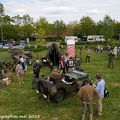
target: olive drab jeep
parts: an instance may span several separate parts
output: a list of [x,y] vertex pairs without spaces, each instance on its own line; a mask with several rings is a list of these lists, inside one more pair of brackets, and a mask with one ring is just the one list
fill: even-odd
[[66,74],[65,73],[63,77],[59,77],[55,78],[56,77],[50,77],[50,80],[39,80],[38,85],[38,90],[42,96],[45,98],[49,98],[47,99],[51,98],[53,101],[58,102],[60,102],[64,100],[67,95],[73,92],[77,92],[79,89],[83,84],[86,79],[86,78],[90,77],[85,73],[80,71],[75,70],[73,71]]

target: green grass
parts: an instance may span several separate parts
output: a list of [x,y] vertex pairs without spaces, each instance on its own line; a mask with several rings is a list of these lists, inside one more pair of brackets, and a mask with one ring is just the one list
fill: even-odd
[[[22,115],[26,115],[24,120],[25,120],[29,119],[26,117],[34,117],[30,119],[32,120],[78,120],[80,119],[81,111],[80,113],[81,107],[81,103],[75,93],[68,95],[64,101],[60,103],[56,103],[52,102],[48,103],[38,94],[33,90],[31,88],[31,83],[33,75],[32,74],[32,66],[29,66],[29,69],[24,78],[25,83],[21,85],[18,85],[17,82],[16,77],[16,73],[14,73],[14,78],[12,84],[6,87],[7,88],[0,89],[0,115],[21,115],[21,117],[25,117]],[[83,60],[82,67],[90,76],[93,81],[95,81],[95,74],[97,73],[101,73],[103,77],[106,81],[107,82],[107,86],[110,92],[110,96],[109,98],[105,98],[103,104],[103,115],[99,120],[119,120],[120,112],[120,96],[119,92],[120,90],[120,86],[113,86],[112,82],[120,82],[120,56],[116,59],[115,60],[115,69],[108,69],[107,66],[107,54],[105,53],[98,53],[92,52],[91,63],[86,63],[84,62],[85,58],[85,51],[83,51]],[[8,60],[12,60],[7,52],[0,52],[0,60],[4,59]],[[49,70],[46,68],[42,69],[41,70],[40,75],[45,74],[49,74]],[[39,53],[39,57],[46,55],[45,51]],[[35,116],[29,116],[31,115],[40,115],[38,119],[34,119]],[[94,112],[96,109],[96,104],[94,101]],[[98,118],[94,115],[94,120],[98,120]],[[36,58],[36,55],[35,53],[33,60],[33,62]],[[19,120],[23,119],[19,117]],[[88,117],[86,117],[86,120],[88,120]]]

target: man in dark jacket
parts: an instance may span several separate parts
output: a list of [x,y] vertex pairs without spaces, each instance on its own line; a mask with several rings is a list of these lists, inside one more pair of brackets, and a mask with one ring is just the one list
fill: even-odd
[[108,68],[110,68],[110,64],[114,70],[114,65],[113,61],[114,55],[112,50],[110,50],[108,54]]
[[[41,64],[39,60],[36,60],[36,62],[33,66],[33,73],[34,77],[32,83],[32,87],[33,89],[37,89],[37,83],[39,79],[39,75],[41,66]],[[37,91],[36,90],[36,92],[37,92]]]

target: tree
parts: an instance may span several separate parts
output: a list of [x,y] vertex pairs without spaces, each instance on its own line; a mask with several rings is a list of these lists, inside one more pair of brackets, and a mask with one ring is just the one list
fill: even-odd
[[0,3],[0,17],[4,15],[4,7],[2,3]]
[[80,31],[81,31],[80,26],[81,25],[77,23],[73,28],[73,34],[76,36],[80,37],[82,35]]
[[99,21],[98,24],[98,26],[102,27],[100,29],[100,34],[105,36],[106,40],[107,40],[113,37],[114,33],[114,22],[116,22],[109,17],[111,16],[106,15],[103,20],[104,21]]
[[50,25],[48,21],[43,17],[39,17],[41,18],[35,23],[35,31],[39,36],[40,40],[41,39],[46,36],[46,35],[50,33]]
[[27,14],[23,15],[21,19],[22,19],[22,25],[32,25],[33,23],[33,18],[31,17]]
[[3,32],[2,30],[4,37],[4,39],[14,39],[18,38],[18,32],[16,28],[12,23],[13,23],[13,19],[9,16],[8,15],[4,15],[2,19],[2,24]]
[[16,26],[20,26],[22,23],[22,17],[19,15],[15,15],[17,16],[12,17],[13,21],[13,24]]
[[71,24],[67,24],[69,25],[66,25],[66,30],[65,28],[64,36],[70,36],[68,35],[72,36],[73,34],[73,26],[72,28]]
[[53,24],[55,32],[55,34],[56,34],[58,38],[62,36],[62,35],[65,31],[66,26],[64,22],[63,21],[63,20],[58,21],[60,20],[56,20]]
[[92,35],[96,34],[96,30],[95,32],[96,28],[95,30],[96,24],[92,19],[93,18],[91,18],[87,16],[88,17],[84,17],[80,20],[79,27],[79,34],[82,36],[86,35],[84,36]]
[[75,32],[75,26],[78,24],[77,21],[72,21],[74,22],[70,22],[70,23],[66,25],[65,34],[65,36],[69,35],[67,36],[71,35],[69,36],[76,35]]
[[4,15],[2,19],[2,24],[5,25],[12,25],[13,20],[10,16],[6,15]]
[[24,15],[20,18],[21,22],[21,27],[20,25],[21,29],[21,34],[24,39],[29,38],[30,38],[32,34],[34,31],[33,22],[33,18],[31,17],[27,14]]
[[4,7],[2,3],[0,3],[0,23],[1,35],[1,40],[3,40],[3,26],[2,28],[3,21],[4,11]]
[[115,38],[120,40],[120,22],[115,22],[114,25],[114,36]]

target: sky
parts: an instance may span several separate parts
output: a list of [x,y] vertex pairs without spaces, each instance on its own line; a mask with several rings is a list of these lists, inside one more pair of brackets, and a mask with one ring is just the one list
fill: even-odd
[[120,0],[0,0],[0,4],[1,3],[4,5],[5,13],[11,16],[14,16],[19,14],[21,16],[25,14],[28,14],[36,20],[37,20],[41,17],[45,17],[48,21],[52,23],[53,22],[56,20],[62,20],[66,23],[72,22],[74,21],[78,21],[84,16],[88,16],[92,18],[93,20],[98,21],[103,19],[105,15],[109,15],[111,18],[117,20],[115,21],[120,21]]

